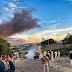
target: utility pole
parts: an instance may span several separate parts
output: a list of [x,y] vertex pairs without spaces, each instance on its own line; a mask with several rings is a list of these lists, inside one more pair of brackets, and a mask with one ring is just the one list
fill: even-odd
[[59,47],[58,36],[60,34],[56,34],[57,36],[58,47]]
[[48,37],[48,47],[49,45],[49,35]]
[[49,45],[49,38],[48,40],[48,47]]

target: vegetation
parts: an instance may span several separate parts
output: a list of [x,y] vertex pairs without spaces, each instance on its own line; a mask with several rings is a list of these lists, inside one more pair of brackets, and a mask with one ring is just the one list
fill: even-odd
[[10,44],[5,40],[1,38],[0,39],[0,54],[11,54],[11,51],[9,47],[10,47]]
[[42,42],[41,41],[41,45],[43,45],[54,44],[57,42],[52,39],[47,39],[49,40],[46,40]]
[[67,35],[64,39],[63,41],[62,39],[63,45],[68,44],[72,44],[72,35],[68,33],[67,34]]
[[10,50],[15,50],[19,52],[19,48],[15,48],[17,47],[13,48]]
[[49,51],[47,50],[58,51],[58,49],[61,53],[61,56],[69,56],[70,54],[71,49],[72,51],[72,35],[68,33],[67,32],[67,36],[61,41],[63,42],[59,44],[59,47],[57,43],[56,45],[56,42],[54,40],[50,41],[51,43],[50,42],[48,46],[48,40],[42,42],[41,44],[43,45],[42,50],[43,51],[44,50]]

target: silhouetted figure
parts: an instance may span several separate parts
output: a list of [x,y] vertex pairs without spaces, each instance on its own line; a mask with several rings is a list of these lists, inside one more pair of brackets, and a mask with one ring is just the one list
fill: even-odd
[[46,55],[49,59],[49,66],[52,67],[51,58],[49,51]]
[[69,55],[70,59],[70,64],[72,67],[72,51],[70,51],[70,57]]

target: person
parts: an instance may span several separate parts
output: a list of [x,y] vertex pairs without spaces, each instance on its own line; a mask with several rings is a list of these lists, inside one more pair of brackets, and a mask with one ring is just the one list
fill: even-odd
[[41,58],[42,63],[44,66],[44,72],[46,71],[47,68],[47,72],[49,72],[49,68],[48,63],[49,59],[44,52],[42,59]]
[[11,61],[13,58],[13,51],[11,54]]
[[58,58],[60,58],[60,51],[58,49]]
[[53,52],[55,53],[55,60],[57,57],[57,51]]
[[72,66],[72,51],[70,51],[70,57],[69,55],[70,59],[70,66]]
[[51,58],[49,51],[46,55],[49,59],[49,66],[52,67]]
[[14,54],[13,58],[13,62],[16,67],[16,55]]
[[51,50],[49,50],[50,56],[51,54]]
[[10,60],[10,58],[8,54],[7,60],[9,63],[10,67],[11,68],[5,71],[5,66],[3,62],[2,63],[3,55],[0,55],[0,72],[14,72],[15,70],[15,66],[13,64]]
[[54,61],[53,52],[52,50],[51,52],[51,61],[53,62]]

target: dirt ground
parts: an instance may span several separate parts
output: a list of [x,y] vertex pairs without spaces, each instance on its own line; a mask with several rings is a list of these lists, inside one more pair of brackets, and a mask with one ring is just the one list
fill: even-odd
[[70,65],[70,61],[69,57],[61,57],[60,59],[56,59],[53,64],[54,68],[56,68],[62,70],[64,72],[72,72],[72,67]]
[[[17,61],[16,70],[15,72],[43,72],[43,65],[41,61],[42,60],[36,59],[38,60],[27,60]],[[53,68],[48,69],[51,71],[49,72],[64,72],[58,69],[53,67]]]

